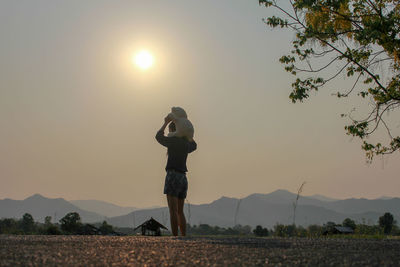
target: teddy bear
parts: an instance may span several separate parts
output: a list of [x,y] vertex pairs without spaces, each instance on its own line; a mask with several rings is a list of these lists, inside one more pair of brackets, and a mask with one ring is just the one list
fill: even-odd
[[176,131],[168,134],[168,137],[174,137],[172,136],[182,137],[186,137],[190,142],[193,138],[194,134],[194,128],[191,122],[187,119],[187,115],[184,109],[180,107],[172,107],[171,109],[171,113],[169,113],[167,117],[173,122],[174,122],[176,127]]

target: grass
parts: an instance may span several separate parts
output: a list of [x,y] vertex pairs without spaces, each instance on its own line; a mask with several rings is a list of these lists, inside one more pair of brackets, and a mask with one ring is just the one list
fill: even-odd
[[328,235],[324,237],[327,238],[331,238],[336,239],[334,238],[341,239],[371,239],[375,240],[392,239],[396,239],[394,240],[400,239],[400,236],[387,235],[379,234],[368,235],[366,234],[353,234],[343,235],[337,234],[339,235]]

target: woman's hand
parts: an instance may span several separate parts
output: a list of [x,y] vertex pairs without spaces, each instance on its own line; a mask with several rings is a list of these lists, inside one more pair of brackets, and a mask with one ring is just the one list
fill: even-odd
[[171,120],[172,119],[168,116],[167,115],[164,119],[165,124],[168,124]]

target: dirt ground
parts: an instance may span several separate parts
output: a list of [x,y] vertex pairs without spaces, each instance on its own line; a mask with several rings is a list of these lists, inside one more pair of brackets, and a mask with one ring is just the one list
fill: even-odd
[[400,266],[400,240],[329,239],[250,238],[217,238],[185,237],[187,238],[127,236],[123,237],[93,236],[20,236],[0,235],[0,266]]

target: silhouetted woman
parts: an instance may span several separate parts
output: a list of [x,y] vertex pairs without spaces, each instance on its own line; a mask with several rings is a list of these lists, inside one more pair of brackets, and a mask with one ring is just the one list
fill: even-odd
[[178,224],[182,236],[186,236],[186,221],[183,210],[185,199],[187,195],[188,184],[186,174],[187,171],[186,162],[188,154],[196,150],[197,146],[196,142],[193,140],[189,140],[184,137],[168,137],[164,136],[164,132],[167,125],[169,124],[169,132],[175,132],[175,124],[167,117],[165,117],[163,125],[157,133],[156,136],[156,140],[162,145],[168,148],[167,152],[168,158],[166,168],[165,167],[167,173],[165,179],[164,192],[167,196],[168,205],[170,214],[170,221],[173,235],[178,236]]

